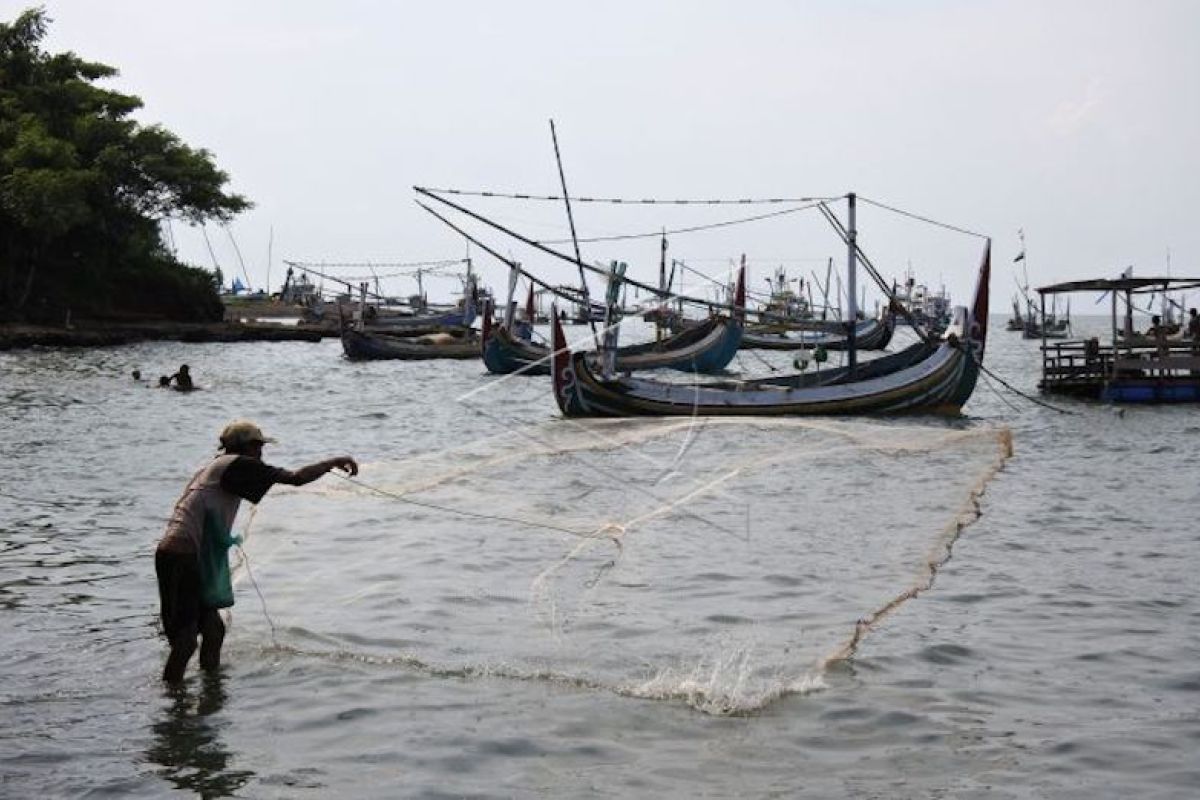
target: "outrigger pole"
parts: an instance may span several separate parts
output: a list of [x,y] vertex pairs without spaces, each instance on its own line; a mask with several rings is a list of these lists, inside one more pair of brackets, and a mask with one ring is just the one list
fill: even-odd
[[[558,259],[574,264],[595,274],[608,276],[608,269],[588,264],[518,233],[463,206],[438,195],[434,191],[418,186],[413,186],[414,191],[451,208],[526,245]],[[680,300],[701,306],[731,311],[740,309],[732,304],[718,303],[706,298],[699,298],[680,294],[672,295],[669,291],[665,292],[656,287],[624,276],[623,282],[638,288],[660,298]],[[428,210],[452,228],[462,234],[461,230],[422,204]],[[472,239],[473,242],[482,246],[477,240]],[[539,284],[549,288],[544,282]],[[494,255],[494,251],[487,250]]]
[[445,224],[469,242],[479,247],[484,251],[511,269],[516,271],[544,290],[569,302],[576,303],[580,299],[565,292],[560,288],[552,285],[540,279],[522,267],[520,263],[505,257],[487,245],[471,236],[459,227],[431,208],[420,201],[414,201],[423,209]]

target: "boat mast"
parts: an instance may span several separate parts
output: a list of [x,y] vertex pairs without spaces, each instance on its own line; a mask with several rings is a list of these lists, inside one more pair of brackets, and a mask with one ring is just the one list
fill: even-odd
[[224,224],[223,226],[232,245],[242,270],[242,273],[246,280],[246,287],[247,293],[251,293],[251,283],[245,263],[235,238],[228,224]]
[[1031,319],[1034,315],[1034,309],[1033,304],[1028,292],[1030,284],[1027,267],[1026,248],[1024,233],[1023,228],[1018,230],[1018,234],[1021,245],[1019,253],[1019,257],[1022,263],[1022,268],[1025,281],[1021,287],[1022,296],[1025,301],[1027,308],[1027,317]]
[[826,276],[824,285],[821,289],[823,296],[823,301],[822,320],[827,320],[829,308],[829,291],[831,284],[831,277],[834,260],[832,256],[828,258]]
[[[662,232],[660,254],[659,287],[665,294],[667,289],[666,284],[666,256],[668,245],[664,228]],[[656,337],[656,341],[661,341],[663,337],[664,316],[667,312],[667,306],[665,301],[660,296],[659,301],[658,312],[655,316]]]
[[273,224],[269,229],[269,234],[267,258],[267,271],[265,287],[264,287],[269,297],[270,294],[270,280],[273,245]]
[[836,288],[835,297],[837,305],[834,306],[835,318],[844,325],[843,307],[844,293],[845,295],[842,279],[840,273],[834,273],[834,279],[836,282]]
[[[683,268],[683,262],[672,258],[671,265],[671,269],[667,281],[667,290],[669,291],[673,285],[677,267],[680,269],[681,286],[680,295],[682,292]],[[681,320],[683,316],[683,301],[681,296],[676,299],[676,311]],[[669,304],[669,297],[663,300]]]
[[575,259],[579,272],[585,314],[598,348],[600,344],[594,320],[592,319],[590,295],[582,260],[568,192],[553,118],[550,123],[552,138],[560,180],[574,248]]
[[513,305],[515,293],[519,275],[519,267],[515,262],[510,268],[505,308],[504,325],[504,329],[511,332],[513,325]]
[[615,377],[616,355],[618,344],[620,314],[620,291],[627,266],[625,262],[611,261],[610,266],[609,279],[606,295],[603,342],[601,348],[602,375],[606,380]]
[[847,233],[848,255],[847,278],[848,330],[847,344],[848,362],[848,370],[852,373],[856,365],[856,326],[857,321],[856,272],[857,261],[856,194],[852,192],[847,195],[848,205],[848,229]]

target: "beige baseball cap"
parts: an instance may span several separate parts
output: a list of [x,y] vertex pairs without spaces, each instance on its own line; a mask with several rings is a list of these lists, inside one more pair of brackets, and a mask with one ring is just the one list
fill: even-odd
[[273,443],[277,440],[264,435],[260,427],[254,423],[247,420],[236,420],[226,425],[219,436],[221,447],[226,450],[236,449],[251,443]]

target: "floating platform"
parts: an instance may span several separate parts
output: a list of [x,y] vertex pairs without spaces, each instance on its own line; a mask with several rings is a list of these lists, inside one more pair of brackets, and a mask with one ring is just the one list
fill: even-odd
[[1097,337],[1084,340],[1048,341],[1047,336],[1042,339],[1042,377],[1038,385],[1043,392],[1120,403],[1200,403],[1200,342],[1177,335],[1141,335],[1134,332],[1132,312],[1135,296],[1150,293],[1166,293],[1200,287],[1200,279],[1162,277],[1146,278],[1125,277],[1116,279],[1100,279],[1057,284],[1036,289],[1042,296],[1042,313],[1045,317],[1045,296],[1074,292],[1105,292],[1111,295],[1112,322],[1109,342],[1103,342]]

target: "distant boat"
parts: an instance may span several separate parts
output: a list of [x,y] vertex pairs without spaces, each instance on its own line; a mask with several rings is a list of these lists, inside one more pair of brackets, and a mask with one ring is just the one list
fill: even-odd
[[[1044,303],[1044,295],[1040,315],[1035,309],[1034,304],[1028,294],[1029,281],[1027,265],[1027,250],[1023,229],[1018,234],[1021,244],[1019,253],[1014,262],[1021,262],[1025,280],[1023,287],[1018,281],[1018,286],[1026,302],[1027,312],[1018,329],[1022,331],[1024,339],[1068,339],[1071,333],[1069,300],[1064,318],[1059,318],[1053,296],[1050,310],[1047,315]],[[1009,328],[1020,319],[1016,298],[1014,298],[1014,319],[1009,322]]]
[[1030,319],[1026,321],[1023,330],[1023,339],[1066,339],[1070,337],[1070,325],[1069,320],[1059,320],[1048,318],[1045,326],[1039,324],[1037,320]]
[[1066,316],[1059,318],[1054,310],[1047,314],[1043,314],[1041,319],[1035,318],[1032,313],[1024,320],[1023,339],[1066,339],[1071,337],[1071,325],[1068,306]]
[[[623,372],[665,368],[705,374],[719,373],[728,367],[741,345],[743,334],[743,321],[726,315],[713,315],[700,323],[660,340],[623,346],[616,350],[616,369]],[[481,344],[483,361],[490,372],[504,374],[519,372],[523,374],[550,374],[550,348],[514,334],[506,325],[493,326],[490,308],[484,308],[484,330]],[[740,276],[735,304],[744,303],[744,276]],[[557,316],[551,324],[562,324]]]
[[1014,295],[1013,300],[1013,316],[1006,322],[1006,330],[1011,331],[1023,331],[1025,328],[1025,320],[1021,312],[1018,300]]
[[[796,350],[823,348],[827,350],[846,350],[849,345],[844,325],[839,323],[840,332],[800,331],[796,333],[763,333],[748,331],[743,335],[742,349]],[[895,328],[895,316],[886,312],[882,318],[860,320],[855,327],[856,348],[862,350],[883,350],[890,344]]]
[[340,334],[345,356],[351,360],[412,360],[457,359],[464,360],[478,358],[480,340],[471,332],[462,336],[440,333],[421,336],[402,336],[379,332],[366,332],[348,328]]
[[926,285],[917,283],[910,269],[902,288],[896,287],[893,292],[893,299],[902,310],[898,317],[898,322],[905,325],[914,322],[920,327],[935,331],[943,330],[950,321],[951,303],[949,295],[944,288],[938,293],[931,292]]
[[[804,278],[788,279],[784,268],[778,267],[772,278],[765,279],[771,287],[770,294],[763,306],[757,313],[761,320],[786,323],[812,319],[814,315],[809,301],[804,292]],[[791,288],[792,282],[796,284],[796,291]]]
[[[368,293],[368,283],[360,282],[356,285],[297,262],[285,262],[289,266],[287,290],[295,267],[303,271],[305,284],[296,288],[304,290],[305,301],[301,312],[299,326],[339,331],[351,320],[358,330],[389,331],[405,335],[442,332],[459,333],[469,328],[476,318],[480,300],[488,294],[480,288],[468,259],[461,297],[454,303],[436,305],[428,303],[421,282],[421,270],[417,270],[418,292],[407,299],[387,298],[377,293]],[[343,285],[347,290],[332,300],[323,300],[307,279],[308,273]]]
[[375,307],[367,304],[365,284],[360,287],[360,299],[355,320],[348,321],[339,317],[344,355],[351,360],[400,360],[469,359],[477,357],[479,344],[476,334],[469,326],[474,319],[477,293],[474,277],[468,273],[463,296],[456,309],[388,318],[385,325],[380,325],[382,316]]

